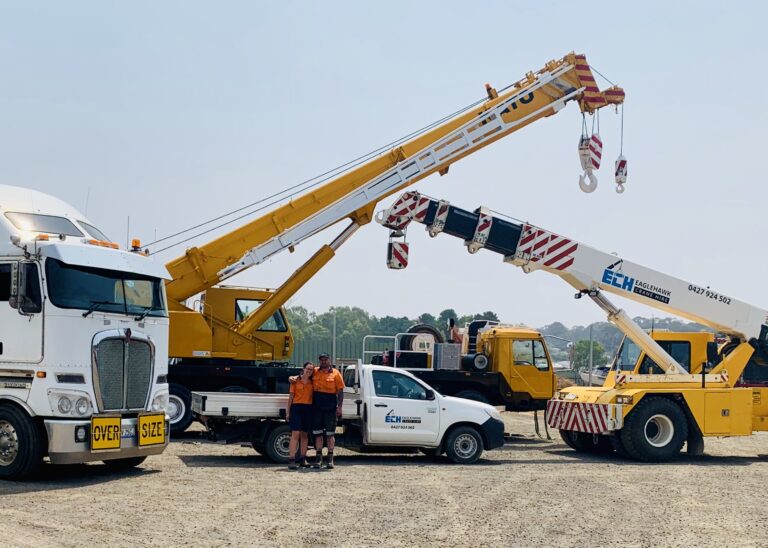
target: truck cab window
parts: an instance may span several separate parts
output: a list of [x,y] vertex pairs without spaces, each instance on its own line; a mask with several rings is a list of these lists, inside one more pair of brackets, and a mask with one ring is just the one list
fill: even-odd
[[373,378],[376,396],[406,399],[426,400],[426,389],[419,383],[413,379],[405,375],[393,372],[379,371],[373,371]]
[[[664,351],[668,353],[675,361],[682,365],[685,370],[690,372],[690,343],[685,341],[657,341]],[[664,374],[663,370],[646,354],[638,371],[639,374]]]
[[11,292],[11,268],[12,268],[10,264],[0,264],[0,302],[5,302],[9,301],[10,296]]
[[25,298],[20,307],[21,312],[28,314],[40,313],[42,309],[42,297],[40,283],[40,278],[37,264],[25,262],[20,265],[23,270],[23,293]]
[[543,343],[537,340],[516,340],[512,342],[512,349],[514,365],[527,365],[534,366],[540,370],[549,370],[549,363]]
[[[263,301],[250,299],[237,299],[235,302],[235,320],[238,322],[242,321],[252,312],[259,308]],[[286,323],[279,309],[269,318],[262,325],[258,330],[261,331],[275,331],[282,332],[287,331]]]
[[75,224],[65,217],[19,212],[6,212],[5,217],[19,230],[69,236],[81,237],[84,236],[83,232],[77,228]]

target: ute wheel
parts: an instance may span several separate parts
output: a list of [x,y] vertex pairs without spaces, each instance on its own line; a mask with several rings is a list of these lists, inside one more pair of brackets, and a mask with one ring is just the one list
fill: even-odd
[[678,455],[688,436],[688,426],[686,417],[680,406],[672,400],[662,397],[651,397],[642,399],[628,415],[620,433],[621,441],[629,455],[634,459],[649,462],[660,462],[668,460]]
[[109,460],[103,461],[104,465],[109,469],[116,472],[129,470],[142,464],[146,460],[147,456],[142,456],[140,457],[135,457]]
[[[408,329],[408,333],[433,335],[434,343],[444,343],[444,337],[437,328],[427,324],[419,324]],[[415,336],[403,336],[400,340],[400,350],[418,350],[415,347],[419,336],[413,335]]]
[[595,454],[608,454],[613,452],[613,448],[609,436],[601,435],[595,435],[581,432],[561,430],[560,433],[563,440],[573,449],[580,452]]
[[447,455],[454,463],[461,464],[471,464],[477,461],[483,453],[484,447],[482,436],[475,428],[467,426],[460,426],[451,431],[447,438],[445,446]]
[[471,390],[465,390],[457,393],[454,397],[466,399],[483,403],[489,404],[489,400],[481,393],[477,391]]
[[289,446],[291,435],[290,425],[286,424],[280,424],[271,430],[264,445],[264,454],[272,461],[279,464],[286,464],[289,460]]
[[44,439],[38,425],[23,411],[13,404],[0,404],[0,479],[19,480],[27,478],[36,472],[41,465],[44,451],[43,444]]
[[191,408],[191,393],[186,387],[174,383],[170,383],[169,388],[169,398],[167,410],[169,417],[171,434],[176,434],[184,432],[189,426],[193,420]]

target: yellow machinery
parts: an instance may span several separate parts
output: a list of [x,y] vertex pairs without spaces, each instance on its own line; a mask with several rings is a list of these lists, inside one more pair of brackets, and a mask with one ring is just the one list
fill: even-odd
[[[618,105],[624,101],[624,91],[614,86],[600,93],[584,56],[571,53],[561,60],[548,62],[545,67],[499,92],[487,85],[487,99],[406,141],[388,151],[252,221],[204,245],[187,249],[184,255],[166,264],[173,279],[166,285],[171,317],[170,356],[182,358],[230,358],[238,360],[285,359],[292,348],[284,339],[289,332],[279,335],[261,332],[259,328],[318,271],[332,258],[340,245],[359,227],[370,222],[377,202],[435,172],[445,174],[452,163],[533,122],[556,113],[569,101],[577,102],[582,112],[592,113],[606,105]],[[286,249],[291,249],[302,240],[346,218],[351,222],[334,241],[324,246],[245,318],[233,320],[234,308],[211,306],[210,290],[233,275]],[[187,300],[202,294],[200,310],[188,306]]]
[[[764,370],[768,359],[768,311],[712,290],[710,286],[691,283],[643,266],[534,225],[496,217],[483,207],[471,212],[413,192],[406,192],[380,219],[390,230],[390,255],[396,246],[403,260],[388,262],[393,269],[407,263],[408,244],[395,240],[402,237],[411,220],[425,224],[432,235],[442,232],[461,238],[471,253],[484,249],[503,255],[504,261],[528,272],[541,271],[556,275],[577,290],[576,297],[588,296],[627,337],[617,359],[617,368],[602,387],[571,387],[560,390],[547,405],[547,423],[560,431],[565,441],[576,450],[599,452],[615,451],[643,461],[664,461],[677,455],[687,441],[689,453],[701,453],[705,436],[743,436],[768,429],[768,387],[738,385],[747,367]],[[651,336],[607,298],[610,293],[695,321],[727,335],[728,341],[718,348],[708,334],[687,334],[683,340],[668,339],[662,331]]]
[[[172,277],[166,286],[170,315],[169,376],[171,393],[169,411],[174,432],[186,427],[191,419],[189,411],[190,390],[245,390],[258,392],[282,390],[280,377],[289,373],[242,367],[265,362],[284,362],[291,356],[293,340],[281,306],[334,257],[336,250],[360,227],[370,222],[378,201],[434,173],[446,174],[452,163],[536,121],[555,114],[569,102],[576,102],[583,113],[592,114],[602,107],[624,103],[624,91],[616,86],[600,92],[585,57],[571,53],[499,91],[486,84],[487,98],[396,143],[391,149],[358,163],[327,182],[315,184],[285,204],[201,246],[188,248],[184,254],[166,265]],[[333,241],[323,246],[276,290],[270,291],[225,287],[220,284],[245,269],[266,260],[345,219],[350,222]]]

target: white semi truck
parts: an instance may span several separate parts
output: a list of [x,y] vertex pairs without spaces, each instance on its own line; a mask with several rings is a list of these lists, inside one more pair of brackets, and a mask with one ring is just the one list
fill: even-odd
[[168,317],[163,280],[169,277],[165,267],[143,254],[122,250],[74,208],[55,197],[25,188],[0,185],[0,479],[23,479],[34,473],[47,455],[53,465],[101,461],[116,469],[135,467],[149,455],[160,454],[168,444],[166,409],[168,397],[167,370]]
[[[359,364],[346,369],[344,376],[346,385],[340,427],[342,432],[336,436],[336,445],[361,452],[390,452],[417,450],[433,455],[446,454],[454,463],[467,464],[476,462],[484,452],[504,445],[504,424],[498,409],[484,403],[442,395],[407,371],[391,367]],[[289,399],[287,394],[192,392],[192,410],[207,427],[213,440],[229,442],[251,442],[254,448],[276,462],[288,462],[290,429],[285,419]]]

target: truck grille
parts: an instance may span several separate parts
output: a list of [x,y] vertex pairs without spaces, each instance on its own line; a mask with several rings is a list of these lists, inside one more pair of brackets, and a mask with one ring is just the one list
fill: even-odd
[[152,350],[148,341],[132,338],[107,338],[98,343],[94,349],[94,372],[97,396],[101,410],[106,411],[131,410],[143,410],[146,404],[152,377]]

